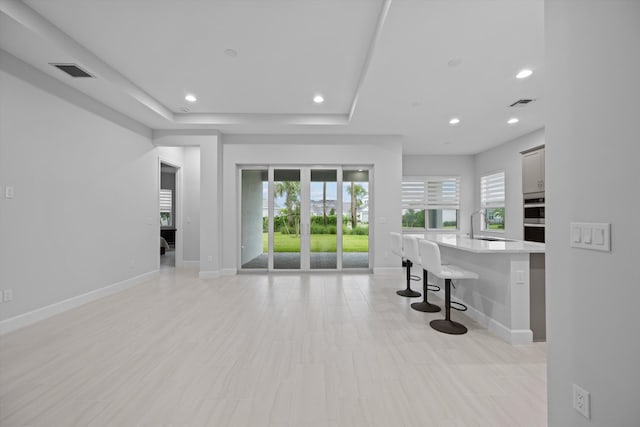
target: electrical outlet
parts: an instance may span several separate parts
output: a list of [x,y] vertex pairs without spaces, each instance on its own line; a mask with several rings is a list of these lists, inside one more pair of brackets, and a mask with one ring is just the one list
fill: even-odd
[[13,293],[12,289],[5,289],[3,293],[3,301],[6,302],[11,302],[13,299]]
[[573,383],[573,405],[574,409],[588,419],[590,418],[590,394],[585,390],[579,386]]

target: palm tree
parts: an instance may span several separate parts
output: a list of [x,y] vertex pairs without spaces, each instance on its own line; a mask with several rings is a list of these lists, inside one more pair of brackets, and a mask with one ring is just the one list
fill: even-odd
[[275,185],[274,195],[277,197],[285,196],[285,203],[288,225],[295,228],[296,236],[298,233],[297,225],[294,220],[294,214],[299,213],[300,193],[300,181],[283,181],[281,182],[276,182]]
[[352,229],[355,229],[357,225],[357,209],[361,207],[363,203],[362,198],[367,195],[366,189],[362,186],[352,181],[350,187],[347,188],[347,192],[351,195],[351,219]]
[[327,224],[327,218],[326,207],[327,197],[326,193],[327,189],[327,181],[323,182],[323,225],[326,226]]

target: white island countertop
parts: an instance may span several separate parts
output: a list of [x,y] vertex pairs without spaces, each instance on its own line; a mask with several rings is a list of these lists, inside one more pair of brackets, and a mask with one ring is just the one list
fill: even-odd
[[[476,253],[500,253],[504,254],[519,253],[545,253],[545,244],[541,243],[516,240],[501,240],[491,241],[476,239],[472,239],[466,236],[451,234],[425,233],[424,238],[440,245],[453,248],[464,251]],[[495,238],[491,236],[476,236],[479,237],[484,237]]]

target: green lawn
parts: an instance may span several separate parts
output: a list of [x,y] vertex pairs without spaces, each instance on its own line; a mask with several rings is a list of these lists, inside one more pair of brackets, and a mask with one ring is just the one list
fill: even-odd
[[[300,252],[300,237],[278,233],[274,233],[274,252]],[[336,235],[326,234],[311,234],[311,252],[336,252]],[[343,238],[343,252],[368,252],[368,235],[345,235]],[[263,250],[266,254],[268,250],[268,233],[263,233]]]

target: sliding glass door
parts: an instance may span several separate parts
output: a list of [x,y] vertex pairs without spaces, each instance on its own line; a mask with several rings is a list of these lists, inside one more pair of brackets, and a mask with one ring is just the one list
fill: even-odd
[[369,269],[369,228],[369,171],[364,169],[351,169],[339,167],[269,167],[241,168],[242,191],[241,198],[241,270],[290,271],[360,269]]
[[369,262],[369,171],[364,169],[345,169],[343,172],[343,224],[342,265],[344,269],[357,268],[369,268]]
[[272,202],[271,216],[273,224],[273,231],[268,238],[271,242],[273,265],[273,270],[299,270],[301,266],[301,249],[302,237],[301,208],[302,194],[300,169],[273,169],[273,187],[271,192]]
[[311,169],[310,174],[310,198],[309,209],[310,269],[338,269],[337,249],[338,215],[337,169]]

